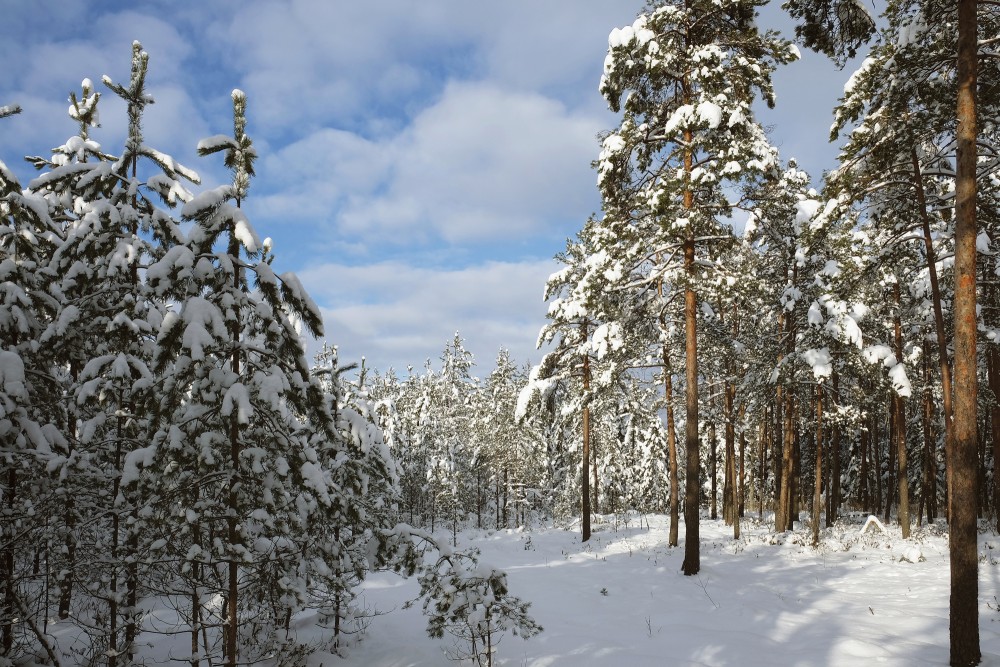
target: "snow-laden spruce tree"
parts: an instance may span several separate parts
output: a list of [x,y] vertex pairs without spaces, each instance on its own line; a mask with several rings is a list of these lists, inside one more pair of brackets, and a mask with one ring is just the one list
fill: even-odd
[[[52,258],[50,266],[60,298],[60,310],[40,338],[54,367],[60,369],[64,383],[67,446],[58,450],[59,479],[67,498],[61,522],[54,522],[63,530],[59,614],[63,618],[89,608],[96,618],[107,618],[106,625],[94,624],[91,650],[107,654],[111,666],[118,664],[119,655],[132,656],[139,625],[140,572],[137,536],[130,527],[139,503],[131,489],[121,485],[125,456],[148,442],[150,434],[146,408],[155,382],[149,367],[156,334],[164,314],[163,304],[153,297],[142,279],[142,272],[168,248],[184,240],[174,220],[160,208],[191,199],[184,182],[199,183],[198,175],[143,142],[141,114],[152,98],[144,87],[149,56],[134,42],[130,80],[126,87],[105,79],[105,84],[125,101],[129,120],[128,135],[120,158],[104,153],[88,133],[98,123],[98,97],[89,80],[83,80],[81,97],[71,96],[70,116],[79,124],[79,132],[55,150],[51,159],[31,158],[37,168],[47,170],[30,185],[57,207],[65,239]],[[74,588],[84,597],[74,601]]]
[[[596,168],[607,221],[618,227],[638,227],[653,273],[670,277],[684,293],[686,392],[685,438],[687,459],[685,575],[699,572],[698,525],[699,470],[698,451],[698,378],[697,341],[698,283],[711,260],[710,242],[732,234],[725,220],[734,208],[725,189],[757,178],[775,168],[778,156],[751,111],[758,94],[769,104],[775,103],[770,76],[776,66],[797,58],[796,48],[773,33],[760,34],[754,22],[757,0],[696,0],[692,2],[656,2],[631,25],[612,31],[600,89],[612,110],[623,112],[620,126],[605,137]],[[633,253],[607,251],[611,264],[597,269],[619,275],[631,275],[631,267],[615,264],[615,257],[634,257]]]
[[[592,217],[578,234],[578,239],[567,241],[567,249],[555,258],[565,266],[547,279],[544,298],[549,302],[547,317],[549,321],[540,331],[537,346],[550,345],[554,346],[531,371],[527,383],[518,398],[517,419],[523,420],[535,395],[539,395],[542,404],[548,403],[551,392],[561,387],[568,390],[569,401],[563,408],[563,414],[580,414],[581,444],[581,489],[582,541],[590,540],[592,501],[598,494],[598,478],[591,421],[592,403],[606,393],[598,390],[611,383],[615,374],[610,372],[602,362],[609,352],[616,352],[624,347],[621,325],[607,326],[608,311],[616,306],[615,294],[608,291],[608,276],[614,274],[590,271],[590,266],[606,257],[594,244],[595,221]],[[615,354],[608,359],[618,359]]]
[[526,379],[526,374],[516,367],[507,350],[502,348],[497,355],[494,368],[476,393],[473,426],[475,453],[473,470],[476,480],[477,508],[488,508],[491,504],[495,512],[495,525],[497,529],[513,525],[522,526],[528,522],[528,509],[538,505],[541,478],[545,466],[542,454],[544,444],[536,430],[527,424],[519,424],[515,417],[518,394]]
[[156,403],[151,408],[151,442],[128,455],[123,483],[140,485],[150,511],[140,517],[152,559],[163,563],[154,574],[164,593],[188,598],[186,625],[191,631],[193,662],[199,655],[219,660],[219,635],[225,665],[257,660],[295,642],[288,630],[290,615],[307,604],[310,576],[327,568],[319,554],[329,517],[366,490],[363,478],[347,475],[335,480],[333,473],[340,448],[334,412],[321,387],[311,379],[299,333],[300,325],[317,335],[322,329],[319,312],[293,274],[275,275],[269,245],[260,240],[240,206],[248,194],[256,153],[246,132],[246,95],[233,91],[234,135],[204,139],[198,146],[201,154],[223,152],[233,183],[204,192],[185,204],[181,215],[195,224],[184,243],[171,248],[147,271],[150,287],[158,297],[177,304],[165,315],[157,336],[152,371],[159,377]]
[[[47,200],[29,190],[24,190],[13,172],[0,161],[0,358],[0,512],[0,598],[0,660],[22,660],[29,655],[53,654],[49,639],[43,633],[48,610],[38,603],[44,596],[41,573],[33,567],[34,557],[41,554],[45,543],[44,524],[37,517],[58,508],[60,501],[52,485],[46,483],[45,471],[52,459],[54,449],[65,442],[59,430],[62,421],[59,408],[60,387],[37,341],[58,307],[58,299],[47,289],[52,282],[46,266],[62,239]],[[0,106],[0,119],[20,112],[19,106]]]
[[393,460],[377,406],[368,396],[364,367],[356,384],[344,379],[344,374],[355,366],[340,367],[337,348],[324,345],[311,372],[322,387],[336,424],[337,441],[323,445],[325,463],[337,494],[332,505],[321,518],[310,525],[311,555],[319,560],[308,578],[308,606],[321,614],[321,622],[333,632],[332,648],[339,649],[343,634],[355,634],[366,627],[370,619],[369,611],[356,603],[357,587],[372,568],[372,554],[379,546],[375,534],[393,525],[398,518],[399,478],[396,464]]
[[457,546],[457,535],[460,525],[466,519],[466,508],[470,507],[471,475],[474,454],[471,438],[471,403],[475,381],[470,372],[475,363],[472,353],[465,349],[461,336],[457,331],[442,351],[441,369],[436,378],[429,411],[425,415],[428,434],[429,459],[426,481],[431,498],[433,512],[451,527],[453,543]]

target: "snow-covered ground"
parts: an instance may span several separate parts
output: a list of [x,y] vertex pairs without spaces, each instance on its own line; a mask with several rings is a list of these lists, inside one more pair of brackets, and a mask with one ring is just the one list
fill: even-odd
[[[755,520],[745,520],[742,539],[734,542],[731,529],[718,520],[701,522],[701,573],[693,578],[682,576],[683,524],[680,548],[667,548],[667,517],[647,516],[616,525],[610,517],[597,527],[589,543],[581,544],[579,527],[463,532],[458,545],[481,548],[483,562],[508,570],[511,593],[532,602],[531,613],[545,631],[527,641],[506,634],[497,649],[495,664],[538,667],[727,665],[740,667],[786,665],[947,665],[948,657],[949,546],[942,524],[917,528],[910,540],[901,540],[898,526],[888,526],[886,535],[873,528],[861,535],[862,515],[823,531],[821,547],[813,549],[808,528],[776,537]],[[412,667],[451,664],[444,653],[455,641],[447,635],[441,640],[427,638],[419,603],[406,610],[401,605],[417,594],[417,583],[380,573],[363,584],[365,605],[384,614],[373,619],[361,640],[352,640],[341,658],[320,651],[308,663],[317,667]],[[1000,537],[988,531],[980,536],[980,625],[984,664],[1000,667]]]
[[[685,526],[680,525],[681,547],[667,548],[668,518],[654,514],[623,520],[605,516],[586,545],[581,543],[579,526],[507,530],[468,530],[459,534],[459,548],[479,547],[481,563],[507,570],[510,593],[532,603],[530,613],[545,631],[526,641],[506,633],[497,648],[494,665],[534,667],[845,666],[883,665],[905,667],[948,664],[949,542],[943,522],[914,529],[912,539],[902,540],[898,525],[861,531],[865,515],[846,518],[821,533],[821,546],[813,549],[808,526],[779,536],[770,532],[768,524],[745,518],[740,541],[722,521],[701,520],[701,574],[689,578],[681,574]],[[420,601],[406,609],[403,603],[418,596],[418,581],[380,572],[363,583],[361,604],[375,614],[362,634],[350,636],[337,655],[320,649],[308,658],[307,667],[425,667],[454,664],[447,653],[457,647],[455,638],[429,639]],[[1000,537],[983,525],[979,540],[981,646],[986,667],[1000,666]],[[142,634],[139,641],[144,664],[181,664],[187,635]],[[327,648],[332,637],[317,626],[315,614],[304,614],[293,621],[300,641]],[[146,623],[169,630],[173,613],[167,606],[155,604]],[[441,531],[440,541],[449,543],[451,535]]]

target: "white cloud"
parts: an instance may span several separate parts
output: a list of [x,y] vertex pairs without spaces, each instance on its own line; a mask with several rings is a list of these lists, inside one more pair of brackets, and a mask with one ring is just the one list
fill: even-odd
[[438,102],[421,113],[403,133],[376,142],[346,132],[325,129],[264,159],[263,182],[274,179],[277,193],[263,196],[256,206],[263,215],[333,222],[333,233],[372,242],[399,244],[440,240],[455,244],[547,237],[552,220],[577,224],[599,206],[590,163],[596,153],[596,134],[601,127],[600,118],[574,113],[555,101],[533,93],[514,92],[491,85],[452,83]]
[[244,3],[228,22],[211,26],[232,57],[231,65],[245,73],[241,84],[252,94],[267,96],[259,111],[261,124],[269,131],[304,130],[299,136],[326,123],[331,116],[361,132],[377,131],[386,113],[412,115],[449,80],[494,79],[509,88],[538,92],[559,92],[572,104],[601,105],[596,91],[610,28],[632,22],[641,2],[631,7],[599,0],[510,0],[493,4],[454,0],[414,3],[407,0],[383,0],[376,11],[371,5],[350,0],[257,0]]
[[546,307],[542,300],[544,282],[556,267],[553,260],[530,260],[521,262],[491,262],[456,270],[420,268],[398,262],[387,262],[353,267],[337,264],[325,264],[298,273],[306,288],[323,310],[327,340],[340,346],[342,361],[357,361],[364,355],[371,365],[383,371],[392,366],[403,373],[408,363],[419,369],[428,357],[434,363],[456,330],[469,340],[467,346],[474,354],[482,375],[491,367],[498,349],[504,345],[518,362],[537,361],[539,356],[534,347],[540,327],[544,324]]

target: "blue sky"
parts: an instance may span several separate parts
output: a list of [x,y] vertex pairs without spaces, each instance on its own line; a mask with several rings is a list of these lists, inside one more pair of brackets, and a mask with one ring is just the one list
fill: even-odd
[[[194,148],[202,137],[231,132],[231,90],[241,88],[249,99],[249,132],[261,156],[246,209],[259,235],[273,237],[277,269],[295,271],[324,312],[328,342],[339,345],[345,362],[364,355],[376,369],[421,367],[427,357],[435,362],[457,329],[486,375],[501,344],[520,362],[538,360],[534,345],[546,308],[541,300],[545,279],[556,267],[552,258],[600,204],[590,163],[600,152],[596,135],[617,123],[597,91],[610,30],[632,22],[644,3],[631,0],[506,0],[492,3],[449,0],[359,2],[355,0],[245,0],[110,2],[71,0],[48,3],[4,1],[4,20],[0,27],[0,104],[21,104],[23,114],[0,122],[0,158],[27,182],[32,170],[20,157],[45,153],[76,132],[66,113],[68,96],[86,76],[99,84],[102,74],[127,83],[132,40],[139,40],[150,55],[148,87],[156,101],[145,116],[145,142],[200,172],[205,188],[228,180],[219,158],[199,159]],[[834,165],[835,148],[826,142],[832,110],[852,67],[840,72],[822,58],[803,50],[803,59],[777,74],[778,108],[761,113],[785,159],[794,156],[815,178]],[[122,106],[108,90],[100,102],[102,127],[93,134],[107,152],[119,153],[127,123]],[[788,27],[778,8],[766,7],[761,25]]]

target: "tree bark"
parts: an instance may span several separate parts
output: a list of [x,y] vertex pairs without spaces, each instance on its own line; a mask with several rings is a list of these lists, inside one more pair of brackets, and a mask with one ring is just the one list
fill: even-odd
[[950,611],[950,663],[954,666],[977,665],[981,659],[978,610],[978,574],[976,508],[977,378],[976,249],[977,228],[976,157],[977,118],[976,101],[977,53],[977,2],[973,0],[958,0],[957,129],[954,331],[954,434],[952,466],[950,552],[951,578]]
[[[688,282],[685,287],[684,314],[685,324],[686,418],[685,429],[686,452],[685,525],[685,554],[682,566],[683,573],[688,577],[700,572],[700,522],[699,510],[700,480],[700,458],[698,432],[699,406],[697,342],[697,298],[693,284],[695,277],[695,243],[693,231],[689,225],[688,233],[683,245],[684,269]],[[689,179],[694,165],[694,156],[691,148],[684,148],[683,168]],[[694,192],[689,186],[683,191],[683,208],[689,212],[694,206]],[[693,140],[693,133],[688,129],[684,134],[684,145],[690,147]],[[686,80],[682,86],[685,101],[691,98]]]
[[[688,284],[685,289],[686,391],[686,482],[685,505],[685,553],[682,570],[686,576],[696,575],[700,570],[700,549],[699,510],[700,476],[698,430],[699,407],[698,400],[697,319],[697,299],[692,285]],[[690,235],[684,244],[684,264],[689,280],[693,280],[694,266],[694,239]],[[691,208],[693,197],[691,191],[685,191],[685,208]],[[691,157],[689,152],[685,158],[686,168],[690,165]]]

